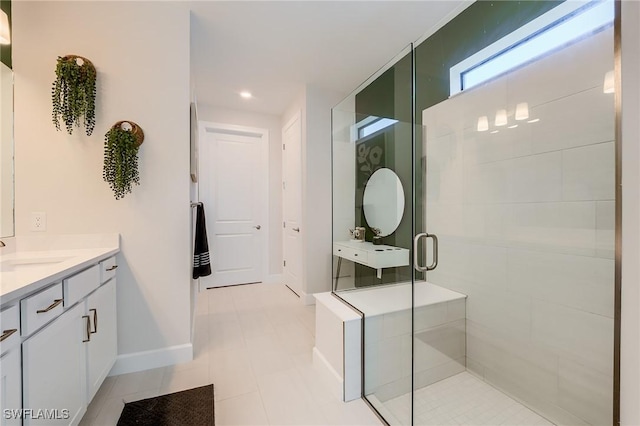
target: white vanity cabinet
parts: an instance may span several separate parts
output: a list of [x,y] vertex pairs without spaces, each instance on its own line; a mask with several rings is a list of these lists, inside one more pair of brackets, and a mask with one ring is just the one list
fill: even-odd
[[93,398],[114,364],[117,354],[117,328],[116,305],[116,279],[113,278],[89,296],[86,300],[86,314],[91,322],[90,341],[86,343],[87,363],[87,384],[88,402]]
[[0,413],[0,425],[5,425],[10,426],[23,424],[18,416],[6,415],[5,410],[10,410],[11,413],[17,413],[22,407],[22,382],[21,371],[20,348],[19,346],[0,356],[0,363],[2,367],[0,370],[0,408],[2,409]]
[[[88,322],[83,304],[79,304],[65,312],[44,328],[23,342],[22,346],[23,358],[23,404],[25,409],[32,409],[34,414],[39,410],[53,410],[55,414],[33,419],[25,415],[24,425],[60,425],[77,424],[86,411],[86,370],[85,366],[86,354],[85,341],[87,336]],[[62,410],[68,410],[67,414]]]
[[5,419],[4,411],[0,413],[0,425],[77,425],[86,411],[87,407],[113,366],[117,355],[116,278],[116,261],[115,256],[83,266],[83,270],[44,284],[28,294],[4,304],[0,312],[1,328],[9,327],[0,345],[2,352],[0,374],[1,378],[0,397],[1,409],[22,409],[22,420]]
[[10,413],[15,413],[22,408],[22,385],[21,368],[20,327],[19,306],[17,303],[3,308],[0,312],[0,400],[0,425],[22,425],[21,421],[17,416],[7,415],[5,410],[11,410]]

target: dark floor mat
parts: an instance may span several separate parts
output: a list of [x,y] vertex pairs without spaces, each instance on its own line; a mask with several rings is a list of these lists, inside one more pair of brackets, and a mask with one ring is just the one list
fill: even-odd
[[211,426],[215,425],[214,410],[214,393],[213,384],[205,386],[142,400],[126,403],[117,424],[119,426]]

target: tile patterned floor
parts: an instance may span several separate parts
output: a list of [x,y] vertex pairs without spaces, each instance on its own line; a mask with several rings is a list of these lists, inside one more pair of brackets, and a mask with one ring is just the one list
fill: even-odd
[[[418,390],[415,395],[415,410],[414,417],[416,425],[478,425],[549,426],[553,424],[518,402],[486,383],[467,372],[464,372]],[[410,393],[387,401],[383,405],[385,410],[392,414],[394,419],[390,420],[390,424],[410,424]]]
[[303,306],[297,297],[284,286],[276,284],[258,284],[215,289],[200,293],[197,302],[194,344],[195,360],[185,364],[107,378],[82,419],[81,425],[104,426],[115,425],[126,402],[215,383],[215,409],[216,425],[380,425],[380,421],[361,399],[346,404],[338,401],[322,383],[312,365],[312,351],[315,329],[315,306]]

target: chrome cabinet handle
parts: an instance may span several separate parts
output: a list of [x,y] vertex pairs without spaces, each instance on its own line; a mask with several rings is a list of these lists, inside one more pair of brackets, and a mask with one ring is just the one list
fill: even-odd
[[[438,263],[438,239],[435,234],[419,233],[414,238],[414,268],[419,272],[424,272],[433,270],[437,267]],[[418,249],[419,241],[423,238],[431,238],[433,241],[433,263],[429,266],[421,266],[419,263],[418,253]]]
[[82,317],[82,318],[86,318],[86,337],[88,337],[81,342],[89,342],[90,340],[91,328],[90,321],[90,317],[87,315],[83,316]]
[[300,228],[293,228],[292,230],[296,232],[300,232]]
[[258,225],[253,227],[256,229],[259,230],[261,229],[261,225]]
[[90,309],[89,312],[93,312],[93,318],[94,326],[94,330],[90,332],[92,334],[97,333],[97,319],[98,321],[97,313],[97,309]]
[[115,265],[111,267],[106,269],[106,271],[110,271],[114,270],[118,268],[118,265]]
[[11,329],[7,330],[4,330],[2,335],[0,337],[0,342],[4,341],[5,340],[18,331],[16,330],[18,329]]
[[53,303],[51,305],[44,309],[37,310],[36,312],[37,314],[49,312],[50,311],[59,305],[63,302],[63,299],[55,299]]

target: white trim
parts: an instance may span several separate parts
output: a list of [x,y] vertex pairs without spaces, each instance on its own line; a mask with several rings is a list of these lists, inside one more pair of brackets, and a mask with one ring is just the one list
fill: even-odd
[[[304,128],[302,120],[302,112],[299,108],[282,127],[281,132],[282,143],[284,144],[286,131],[297,121],[299,121],[300,127],[300,165],[301,175],[300,200],[300,209],[299,226],[303,231],[299,235],[301,252],[300,261],[299,278],[300,282],[299,297],[304,300],[302,296],[305,279],[305,274],[306,268],[304,251],[306,247],[305,231],[305,215],[303,199],[306,187],[306,183],[304,177],[305,169],[306,165],[304,159],[306,147],[305,146]],[[284,153],[281,150],[281,189],[284,182],[286,166]],[[284,261],[285,245],[287,240],[286,235],[286,231],[282,230],[282,253]],[[285,221],[285,214],[286,200],[284,192],[282,194],[282,220]],[[282,280],[285,275],[283,265]],[[305,302],[305,306],[311,304]],[[289,285],[288,287],[295,292]]]
[[294,124],[296,120],[300,120],[301,128],[301,133],[302,131],[302,125],[301,116],[302,118],[301,110],[297,110],[286,123],[282,128],[282,134],[284,135],[285,131]]
[[[264,282],[268,279],[269,253],[269,242],[271,238],[269,203],[269,178],[270,174],[269,147],[270,142],[268,129],[247,126],[205,121],[198,121],[199,135],[199,143],[203,143],[206,139],[205,137],[206,133],[229,133],[257,137],[261,137],[261,150],[262,168],[264,175],[260,192],[263,195],[262,204],[265,208],[261,216],[261,226],[264,231],[265,238],[263,238],[262,257],[262,267],[260,273],[260,281]],[[202,286],[202,280],[199,280],[199,287],[200,291],[206,290]],[[198,200],[202,199],[198,191]],[[215,252],[211,254],[215,257]],[[200,185],[197,186],[199,191]]]
[[312,353],[312,360],[314,369],[319,372],[322,382],[330,388],[332,394],[341,401],[345,401],[344,390],[344,381],[339,373],[335,371],[335,370],[326,359],[322,353],[314,345]]
[[154,350],[138,352],[129,354],[119,355],[114,365],[109,374],[111,376],[141,371],[188,362],[193,360],[193,345],[189,343]]

